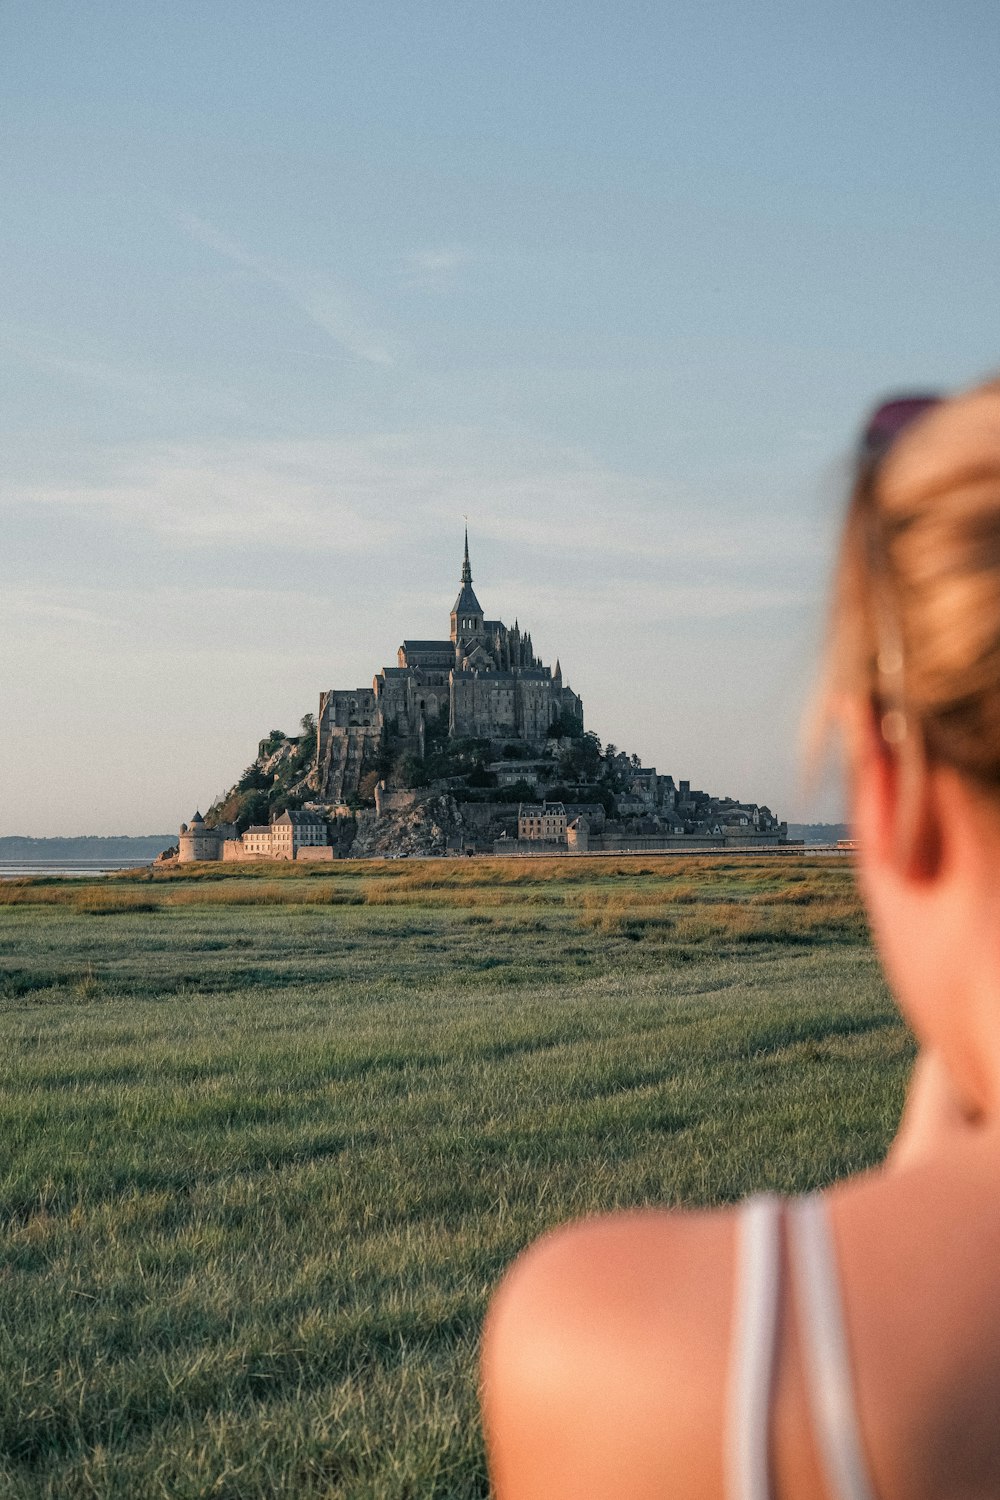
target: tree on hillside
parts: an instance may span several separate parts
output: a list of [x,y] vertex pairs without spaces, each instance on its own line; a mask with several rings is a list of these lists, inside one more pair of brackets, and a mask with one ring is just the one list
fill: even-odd
[[554,718],[547,731],[547,737],[555,739],[567,738],[576,739],[581,738],[584,732],[582,721],[575,715],[564,709]]
[[286,736],[283,730],[277,729],[272,729],[266,738],[259,742],[258,751],[260,758],[272,754],[285,742]]
[[605,760],[601,753],[601,742],[597,735],[588,731],[561,752],[558,761],[560,779],[567,781],[585,781],[592,782],[600,779],[605,769]]

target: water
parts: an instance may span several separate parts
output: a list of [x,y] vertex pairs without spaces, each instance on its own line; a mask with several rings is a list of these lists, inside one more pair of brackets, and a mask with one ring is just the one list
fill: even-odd
[[92,877],[150,865],[152,861],[132,858],[116,860],[109,859],[102,862],[86,860],[55,860],[51,861],[37,860],[0,860],[0,879],[15,879],[36,876]]

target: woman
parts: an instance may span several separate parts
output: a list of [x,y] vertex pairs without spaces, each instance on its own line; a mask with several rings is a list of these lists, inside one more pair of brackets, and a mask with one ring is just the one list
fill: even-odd
[[624,1213],[571,1225],[542,1239],[515,1263],[493,1301],[484,1338],[482,1402],[497,1500],[952,1500],[1000,1495],[1000,386],[999,381],[948,401],[914,397],[881,407],[866,430],[835,583],[825,705],[845,737],[861,887],[887,977],[920,1046],[900,1131],[884,1167],[802,1200],[755,1199],[733,1211]]

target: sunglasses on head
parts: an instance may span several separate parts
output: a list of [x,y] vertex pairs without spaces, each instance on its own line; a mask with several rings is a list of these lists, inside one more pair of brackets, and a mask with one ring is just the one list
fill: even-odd
[[892,398],[879,405],[864,428],[859,446],[861,459],[868,462],[875,462],[882,458],[903,431],[928,411],[945,399],[937,394],[921,393]]

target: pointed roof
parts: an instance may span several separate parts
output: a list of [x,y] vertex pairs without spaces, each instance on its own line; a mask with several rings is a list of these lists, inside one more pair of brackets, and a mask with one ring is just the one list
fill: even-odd
[[465,535],[464,557],[462,569],[460,592],[453,607],[452,614],[472,613],[480,616],[484,613],[472,587],[472,577],[468,543],[468,531],[466,526]]

